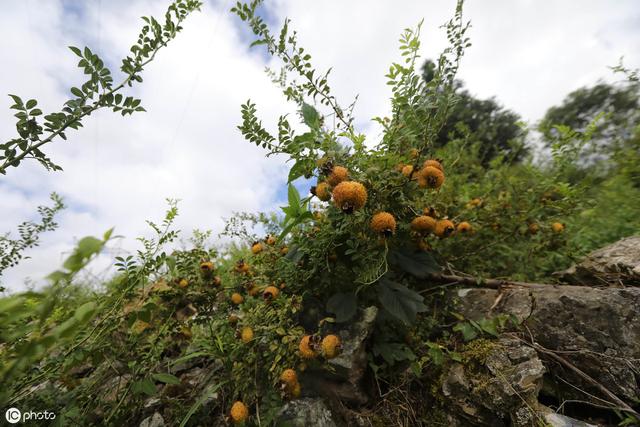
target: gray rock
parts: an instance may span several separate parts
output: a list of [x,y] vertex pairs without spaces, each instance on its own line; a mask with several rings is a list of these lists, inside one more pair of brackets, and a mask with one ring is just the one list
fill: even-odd
[[363,376],[367,366],[366,343],[373,330],[378,311],[377,307],[372,306],[363,310],[358,318],[346,330],[341,330],[339,334],[343,348],[339,356],[328,361],[329,365],[335,368],[335,373],[345,380],[355,383],[359,381]]
[[165,423],[163,417],[157,412],[154,413],[154,414],[146,418],[140,423],[139,427],[164,427]]
[[581,421],[559,414],[552,412],[541,414],[541,416],[547,424],[548,426],[553,427],[598,427],[595,425],[591,424]]
[[542,380],[545,368],[534,350],[526,346],[519,340],[508,338],[500,338],[481,365],[472,368],[470,364],[453,363],[445,374],[442,386],[442,391],[447,403],[448,412],[452,415],[474,425],[499,426],[506,425],[505,420],[509,419],[512,426],[530,426],[536,417],[537,395],[542,386]]
[[344,402],[360,405],[367,403],[370,398],[362,388],[361,383],[367,368],[367,362],[366,343],[373,330],[378,310],[375,306],[362,310],[354,322],[344,329],[338,332],[343,347],[339,356],[328,361],[327,366],[320,369],[310,369],[301,375],[301,383],[304,395],[316,395],[339,399]]
[[628,286],[640,286],[640,236],[630,236],[591,253],[580,263],[555,274],[560,280],[572,284],[588,286],[613,286],[617,287]]
[[[623,400],[632,405],[634,400],[640,398],[640,288],[601,288],[570,286],[551,286],[547,288],[515,289],[502,290],[503,295],[496,305],[500,291],[489,289],[474,289],[458,292],[454,300],[454,310],[471,319],[477,320],[501,313],[512,314],[523,322],[523,331],[528,340],[530,334],[538,344],[547,349],[562,351],[561,356],[596,380]],[[581,388],[597,395],[602,394],[570,370],[553,362],[548,365],[555,374]]]
[[319,427],[337,427],[331,412],[322,399],[318,398],[304,398],[288,402],[282,409],[277,420],[276,424],[280,425],[284,424],[293,427],[306,427],[310,426]]
[[117,376],[106,382],[100,389],[100,394],[102,402],[112,403],[117,401],[125,391],[127,389],[128,385],[132,378],[131,374],[125,374],[123,375]]

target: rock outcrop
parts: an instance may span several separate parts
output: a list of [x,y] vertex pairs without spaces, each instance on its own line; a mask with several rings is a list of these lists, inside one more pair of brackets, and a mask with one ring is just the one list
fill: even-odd
[[[640,398],[640,288],[596,288],[580,286],[551,286],[547,288],[516,288],[499,291],[491,289],[462,289],[457,291],[454,302],[455,310],[467,318],[477,320],[501,314],[514,315],[521,323],[522,336],[528,341],[532,340],[539,349],[556,352],[563,359],[605,387],[630,405]],[[573,369],[554,360],[548,363],[550,371],[583,390],[601,397],[601,392],[595,388],[593,382],[587,380]],[[580,397],[588,400],[588,395]]]
[[591,253],[581,262],[564,271],[554,274],[562,281],[574,285],[597,286],[612,286],[616,287],[631,286],[640,286],[640,236],[632,236],[620,240],[612,244]]
[[545,369],[535,350],[512,338],[502,338],[492,347],[484,360],[480,360],[475,368],[469,369],[469,364],[455,363],[448,368],[444,375],[442,390],[448,413],[462,425],[495,426],[512,426],[516,427],[533,425],[537,416],[537,395],[542,386],[543,376]]

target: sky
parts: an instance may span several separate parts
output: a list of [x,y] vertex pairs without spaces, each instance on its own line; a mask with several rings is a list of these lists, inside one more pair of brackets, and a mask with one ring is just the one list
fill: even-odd
[[[284,204],[288,166],[281,157],[265,157],[265,151],[243,140],[236,126],[240,123],[240,104],[251,98],[266,128],[273,130],[280,114],[295,116],[295,106],[288,103],[264,72],[265,66],[280,67],[261,47],[248,48],[252,39],[241,21],[229,12],[232,0],[209,1],[184,23],[184,31],[146,68],[143,84],[131,90],[148,112],[125,117],[103,110],[86,119],[82,129],[44,147],[47,154],[65,170],[51,173],[31,161],[0,177],[0,233],[15,232],[19,222],[35,218],[36,206],[46,204],[51,191],[62,195],[67,206],[57,219],[59,229],[43,235],[39,247],[27,251],[28,258],[0,278],[9,292],[23,291],[28,284],[39,285],[47,274],[59,267],[79,238],[101,234],[112,226],[120,236],[95,263],[91,271],[100,278],[107,276],[115,255],[132,252],[140,247],[135,237],[150,235],[145,219],[161,220],[168,197],[180,199],[180,213],[176,225],[187,237],[192,228],[221,232],[226,218],[239,211],[272,211]],[[624,56],[627,67],[640,67],[640,3],[636,0],[597,1],[467,0],[463,16],[471,21],[471,46],[464,57],[459,75],[473,95],[483,98],[494,97],[533,126],[550,106],[560,103],[569,92],[599,80],[618,81],[608,68]],[[447,44],[442,26],[454,13],[454,0],[351,0],[266,0],[261,12],[276,33],[287,16],[318,71],[332,68],[329,82],[341,105],[349,105],[357,94],[356,127],[374,143],[381,134],[370,118],[389,114],[389,91],[384,76],[390,64],[400,58],[397,49],[400,32],[424,19],[421,38],[423,58],[435,58]],[[168,4],[167,0],[3,0],[0,18],[0,95],[14,93],[25,99],[36,98],[45,113],[58,110],[68,97],[70,86],[78,86],[84,79],[68,46],[90,46],[115,73],[142,26],[141,15],[162,16]],[[15,131],[10,98],[0,98],[0,141],[13,139]]]

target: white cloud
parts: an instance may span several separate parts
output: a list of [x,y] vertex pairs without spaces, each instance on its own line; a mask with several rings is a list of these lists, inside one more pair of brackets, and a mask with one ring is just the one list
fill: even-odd
[[[60,253],[72,249],[74,240],[85,235],[98,235],[111,226],[128,238],[116,245],[130,250],[136,247],[134,237],[148,232],[143,220],[162,216],[165,196],[182,199],[178,226],[183,229],[202,228],[222,229],[221,218],[234,211],[271,209],[287,171],[281,159],[265,159],[263,151],[245,142],[236,128],[240,118],[239,105],[250,97],[257,104],[265,125],[272,129],[279,114],[294,112],[263,72],[265,62],[258,48],[248,49],[239,32],[237,19],[228,12],[229,4],[218,2],[189,18],[178,38],[162,51],[144,74],[145,81],[135,92],[149,112],[123,118],[105,110],[86,120],[86,127],[47,147],[47,152],[66,169],[62,173],[47,173],[37,164],[26,164],[0,179],[1,231],[8,231],[32,215],[37,205],[46,202],[49,192],[58,191],[71,207],[60,217],[60,229],[45,236],[40,247],[30,252],[32,259],[7,272],[3,280],[13,291],[21,288],[24,277],[39,278],[56,268],[62,259]],[[460,75],[472,92],[484,97],[494,96],[532,122],[571,90],[609,74],[605,66],[615,64],[619,56],[626,55],[628,64],[638,67],[638,59],[631,55],[640,49],[639,13],[633,0],[617,2],[615,8],[601,2],[543,2],[503,0],[490,2],[468,1],[465,15],[472,20],[472,46],[464,60]],[[356,115],[369,136],[377,133],[369,120],[372,116],[388,114],[388,94],[384,76],[390,63],[398,58],[397,38],[403,28],[413,26],[423,17],[423,56],[434,58],[445,45],[444,33],[438,27],[453,14],[453,1],[306,2],[278,0],[268,3],[269,15],[279,22],[287,15],[319,69],[333,68],[330,83],[344,105],[360,94]],[[36,0],[4,2],[0,23],[0,45],[4,66],[0,68],[0,92],[38,98],[46,110],[56,110],[65,99],[65,88],[81,82],[82,74],[75,67],[75,58],[65,46],[90,44],[115,70],[139,31],[141,15],[162,15],[166,1],[123,1],[80,3]],[[13,119],[6,108],[0,118],[0,137],[3,141],[13,136]],[[101,265],[108,265],[108,257],[102,258]]]

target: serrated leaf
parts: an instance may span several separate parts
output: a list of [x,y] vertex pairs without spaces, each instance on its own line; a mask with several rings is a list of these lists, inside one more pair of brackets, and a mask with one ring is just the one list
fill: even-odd
[[345,322],[351,319],[357,311],[357,298],[355,293],[336,293],[327,301],[326,306],[327,311],[335,314],[335,318],[337,323]]
[[441,269],[431,254],[423,251],[418,252],[412,249],[405,247],[389,250],[388,259],[389,264],[394,265],[406,272],[418,278],[427,278],[430,274],[438,273]]
[[383,307],[392,315],[401,321],[406,324],[411,324],[415,321],[417,313],[426,311],[428,308],[423,303],[423,297],[411,290],[405,286],[387,279],[381,279],[378,285],[378,293],[379,299]]

